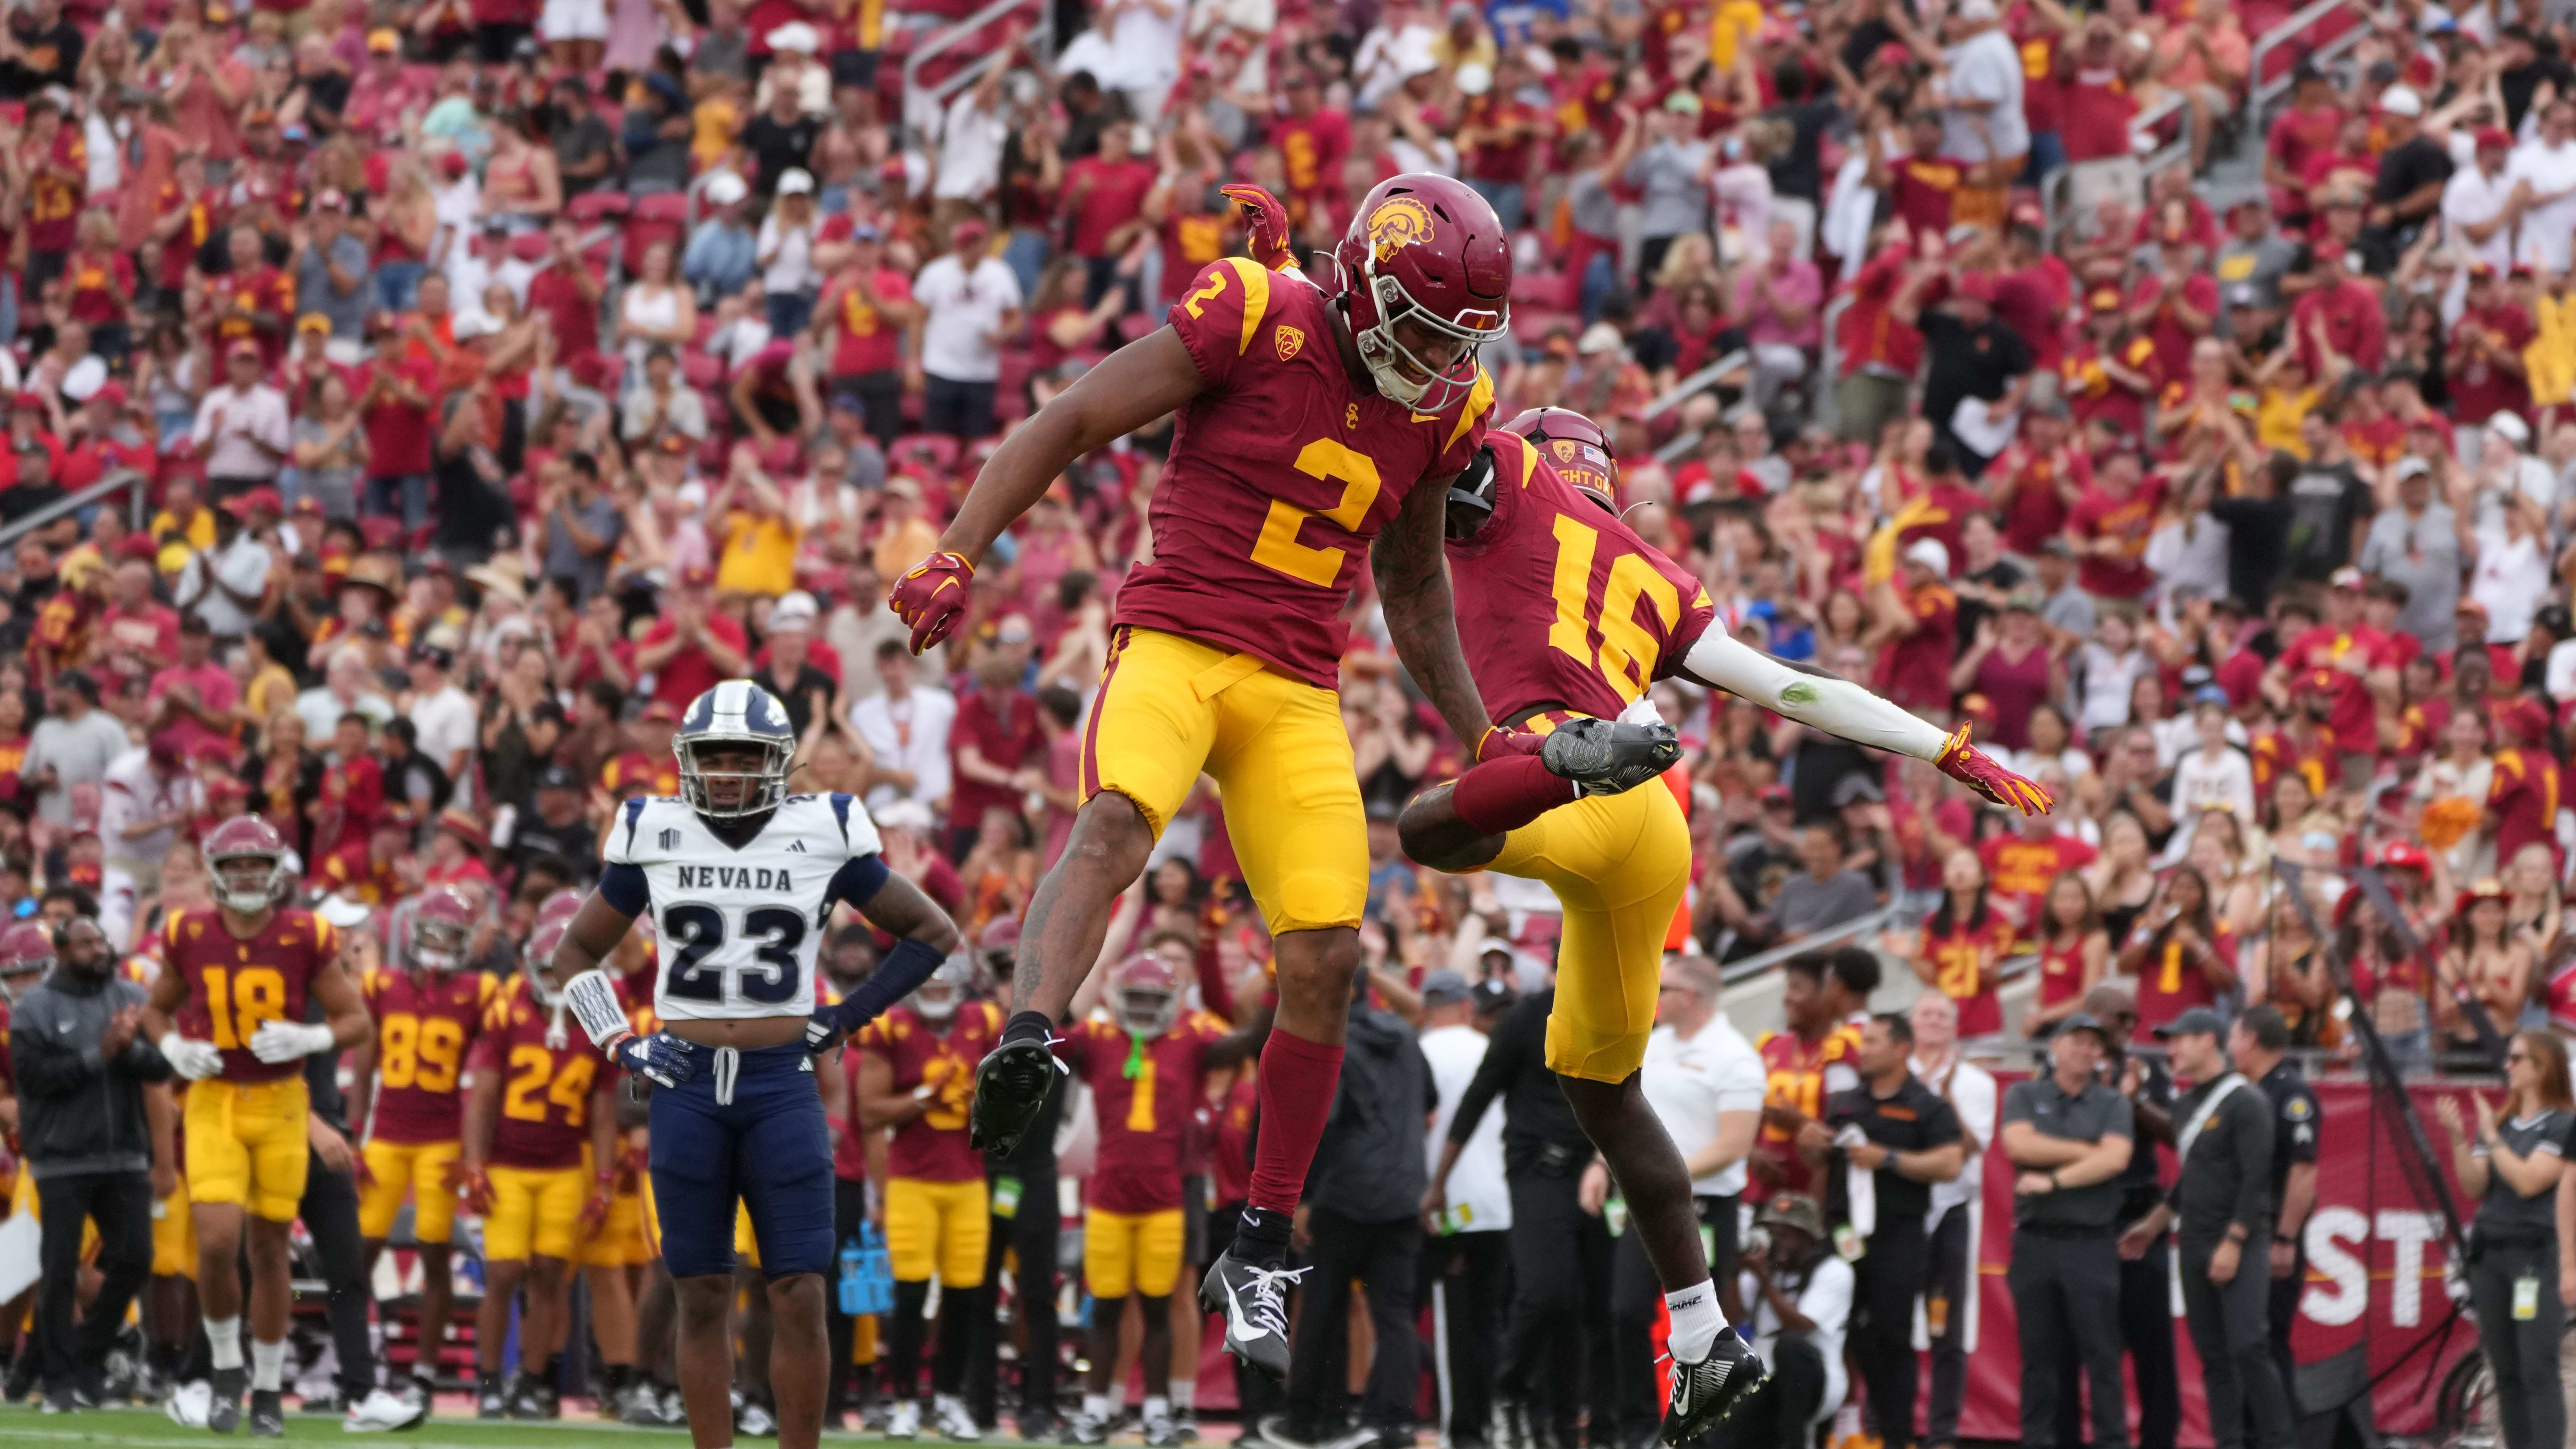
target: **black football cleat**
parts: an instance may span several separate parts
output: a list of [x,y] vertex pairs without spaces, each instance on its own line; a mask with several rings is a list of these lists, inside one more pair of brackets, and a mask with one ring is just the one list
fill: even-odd
[[215,1369],[211,1376],[212,1395],[205,1425],[212,1433],[231,1434],[239,1427],[243,1416],[243,1398],[247,1383],[247,1370],[238,1367],[229,1369]]
[[1051,1053],[1049,1040],[1035,1037],[1006,1038],[987,1053],[978,1069],[970,1113],[970,1145],[977,1150],[1008,1156],[1015,1152],[1042,1112],[1044,1102],[1058,1075],[1068,1070]]
[[285,1437],[285,1426],[281,1392],[277,1390],[254,1390],[251,1396],[251,1404],[248,1420],[248,1432],[253,1437]]
[[1732,1327],[1720,1331],[1707,1358],[1693,1364],[1674,1363],[1668,1409],[1657,1436],[1665,1446],[1682,1446],[1706,1435],[1768,1381],[1763,1364]]
[[1552,730],[1541,745],[1539,757],[1547,771],[1577,784],[1580,794],[1618,794],[1658,777],[1680,759],[1680,746],[1670,726],[1624,723],[1579,717]]
[[1288,1327],[1283,1290],[1306,1271],[1264,1267],[1242,1258],[1230,1247],[1209,1269],[1202,1282],[1199,1298],[1204,1312],[1225,1314],[1224,1351],[1276,1383],[1284,1383],[1289,1365]]

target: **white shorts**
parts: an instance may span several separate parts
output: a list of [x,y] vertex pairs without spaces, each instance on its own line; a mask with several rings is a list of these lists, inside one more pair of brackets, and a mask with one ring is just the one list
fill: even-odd
[[608,16],[604,0],[546,0],[540,19],[538,29],[541,38],[548,42],[583,40],[605,40],[608,27]]

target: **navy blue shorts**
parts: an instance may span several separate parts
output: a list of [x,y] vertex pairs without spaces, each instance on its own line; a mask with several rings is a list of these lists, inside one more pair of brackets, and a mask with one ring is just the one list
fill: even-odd
[[[700,1047],[701,1070],[677,1089],[656,1089],[649,1100],[650,1162],[663,1258],[674,1278],[732,1273],[737,1200],[747,1209],[765,1274],[770,1279],[828,1270],[833,1249],[833,1173],[825,1112],[801,1041],[738,1053]],[[730,1101],[719,1101],[719,1087],[730,1087]]]

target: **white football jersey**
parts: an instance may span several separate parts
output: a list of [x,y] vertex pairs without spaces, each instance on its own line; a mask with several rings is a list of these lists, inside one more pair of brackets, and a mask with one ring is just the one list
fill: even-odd
[[613,819],[602,857],[608,866],[637,866],[645,879],[658,950],[654,1007],[664,1019],[737,1019],[809,1014],[815,1007],[814,973],[837,877],[880,853],[880,837],[862,805],[846,794],[787,796],[756,837],[737,850],[715,834],[698,814],[677,797],[629,800]]

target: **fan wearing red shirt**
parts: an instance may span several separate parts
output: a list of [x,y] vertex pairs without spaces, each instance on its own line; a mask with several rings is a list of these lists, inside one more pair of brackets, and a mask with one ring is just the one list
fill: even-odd
[[1870,638],[1880,645],[1878,691],[1889,700],[1946,727],[1952,695],[1948,674],[1957,654],[1957,598],[1947,585],[1949,552],[1936,539],[1922,538],[1905,547],[1896,575],[1874,590],[1880,619]]
[[283,358],[296,303],[294,277],[264,263],[261,237],[255,228],[243,225],[234,227],[226,240],[230,266],[225,273],[208,279],[201,303],[201,320],[212,319],[219,352],[234,342],[247,339],[259,344],[264,368],[275,368]]
[[2084,492],[2074,506],[2067,527],[2067,538],[2079,561],[2078,580],[2085,592],[2100,597],[2135,599],[2143,597],[2157,580],[2142,558],[2156,522],[2163,491],[2161,481],[2141,479],[2142,465],[2135,453],[2119,453],[2104,462],[2092,487]]
[[2537,333],[2528,312],[2506,298],[2491,265],[2476,263],[2469,267],[2465,306],[2449,337],[2445,367],[2454,423],[2461,425],[2482,424],[2500,412],[2527,414],[2531,401],[2523,350]]
[[2059,90],[2060,135],[2073,182],[2078,216],[2104,197],[2122,195],[2134,202],[2137,184],[2129,127],[2139,108],[2119,65],[2117,34],[2105,27],[2089,31],[2076,49],[2075,64]]
[[2198,869],[2187,865],[2176,868],[2121,949],[2117,969],[2136,978],[2139,1027],[2150,1030],[2171,1022],[2191,1008],[2215,1006],[2219,994],[2237,989],[2234,938],[2213,917],[2207,884]]
[[1280,154],[1289,191],[1284,199],[1294,220],[1304,223],[1309,207],[1329,203],[1330,194],[1341,186],[1342,164],[1353,148],[1349,117],[1342,112],[1321,109],[1321,92],[1316,76],[1302,69],[1292,71],[1285,79],[1287,114],[1272,123],[1267,140]]
[[2530,724],[2523,710],[2498,711],[2496,721],[2500,734],[2514,743],[2495,752],[2486,812],[2495,837],[2495,860],[2508,863],[2526,845],[2543,844],[2550,848],[2555,866],[2558,853],[2553,827],[2561,798],[2559,767],[2546,750],[2533,745]]
[[526,304],[531,311],[545,312],[551,322],[551,331],[558,344],[557,362],[567,365],[596,353],[599,333],[598,308],[605,289],[582,258],[578,223],[559,216],[548,229],[549,257],[527,284]]
[[[835,394],[854,393],[863,401],[868,432],[887,448],[901,431],[903,328],[917,323],[922,311],[914,302],[906,274],[886,264],[880,232],[874,223],[859,223],[849,231],[849,258],[825,285],[816,313],[818,324],[836,335],[829,368]],[[827,233],[846,218],[836,217],[826,223]]]
[[2053,822],[2044,816],[2017,819],[2014,833],[1990,837],[1978,847],[1978,856],[1985,869],[1989,901],[1999,903],[2025,928],[2036,921],[2045,895],[2061,874],[2090,865],[2097,858],[2098,850],[2075,837],[2057,834]]
[[2310,210],[2306,174],[2312,159],[2333,151],[2337,134],[2346,115],[2332,81],[2306,59],[2296,65],[2292,106],[2274,121],[2266,146],[2264,174],[2272,204],[2282,223],[2305,223]]
[[2378,699],[2395,697],[2400,658],[2390,638],[2364,621],[2363,577],[2357,569],[2347,567],[2336,572],[2326,599],[2326,620],[2295,638],[2275,663],[2283,688],[2305,677],[2305,692],[2327,696],[2333,701],[2327,723],[2340,747],[2343,782],[2356,789],[2366,782],[2376,758]]
[[723,680],[744,677],[749,672],[749,645],[740,623],[713,609],[713,572],[701,564],[686,568],[669,610],[650,627],[635,655],[635,670],[656,675],[653,698],[677,711]]
[[360,369],[353,391],[368,443],[368,512],[390,515],[398,505],[406,527],[417,528],[428,522],[427,503],[433,436],[431,411],[438,389],[437,367],[427,346],[399,339],[391,313],[371,312],[365,331],[375,346],[375,358]]
[[1852,277],[1848,304],[1836,326],[1836,349],[1843,367],[1837,396],[1840,437],[1875,447],[1885,422],[1905,414],[1907,388],[1924,352],[1920,331],[1896,317],[1891,305],[1912,267],[1913,256],[1901,241],[1881,247]]
[[1525,69],[1513,55],[1498,61],[1497,74],[1485,94],[1466,98],[1454,139],[1464,161],[1464,175],[1496,204],[1498,216],[1507,229],[1518,229],[1524,217],[1523,192],[1544,122],[1541,112],[1518,99],[1518,86],[1527,80]]
[[2044,545],[2062,534],[2072,506],[2094,482],[2089,457],[2070,445],[2070,422],[2062,412],[2051,410],[2026,414],[2019,436],[1990,468],[1987,476],[1995,481],[1995,503],[2002,511],[2002,530],[2007,550],[2034,558]]
[[2155,344],[2146,334],[2132,329],[2118,289],[2106,286],[2093,290],[2087,299],[2085,330],[2059,362],[2061,389],[2079,426],[2088,427],[2100,420],[2121,437],[2135,438],[2144,434],[2145,402],[2159,391],[2151,371]]
[[1940,156],[1943,124],[1938,113],[1926,110],[1915,115],[1908,124],[1909,152],[1894,158],[1880,154],[1881,139],[1873,135],[1867,185],[1892,194],[1894,214],[1918,236],[1946,234],[1950,226],[1954,199],[1965,179],[1964,164]]
[[2152,347],[2151,372],[2159,390],[2190,380],[2190,352],[2198,339],[2210,333],[2221,302],[2216,280],[2198,266],[2199,245],[2183,227],[2168,227],[2159,243],[2160,270],[2142,277],[2128,300],[2130,324],[2145,335]]
[[[953,836],[962,843],[974,840],[987,809],[1014,809],[1024,789],[1019,773],[1024,765],[1043,766],[1047,749],[1035,700],[1020,688],[1020,665],[1003,651],[992,651],[977,667],[978,690],[960,701],[949,732],[954,776],[949,812]],[[1014,625],[1025,632],[1026,621],[1013,617],[1003,624],[1006,641]]]
[[2292,311],[2292,333],[2311,376],[2323,376],[2326,360],[2317,353],[2315,330],[2322,326],[2326,344],[2364,373],[2377,373],[2385,360],[2386,320],[2380,292],[2342,268],[2323,268],[2327,279],[2299,299]]
[[1148,126],[1109,129],[1097,154],[1073,161],[1066,169],[1058,207],[1069,223],[1070,252],[1083,259],[1086,270],[1085,307],[1095,305],[1116,281],[1115,268],[1120,255],[1139,229],[1143,202],[1156,183],[1159,169],[1151,159],[1152,137]]
[[26,103],[20,165],[26,176],[27,261],[25,283],[31,300],[63,270],[64,260],[74,245],[77,220],[87,195],[89,156],[80,126],[65,124],[60,108],[51,98],[39,95]]

